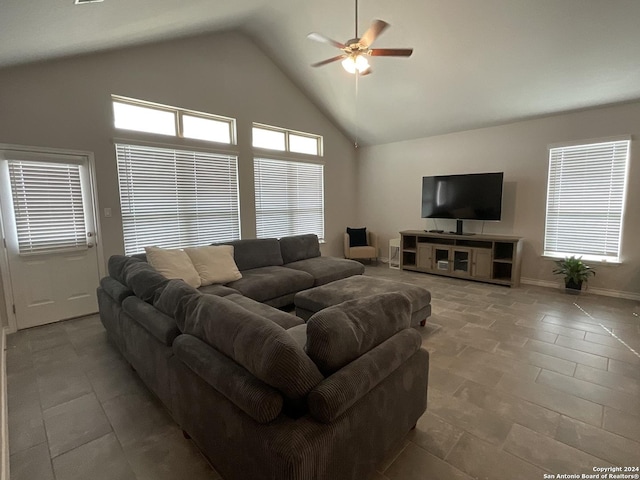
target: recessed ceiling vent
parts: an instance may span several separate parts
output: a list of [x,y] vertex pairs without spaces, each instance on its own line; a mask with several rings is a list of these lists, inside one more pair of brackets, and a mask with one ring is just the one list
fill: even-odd
[[105,0],[74,0],[74,3],[77,5],[93,3],[100,3],[104,1]]

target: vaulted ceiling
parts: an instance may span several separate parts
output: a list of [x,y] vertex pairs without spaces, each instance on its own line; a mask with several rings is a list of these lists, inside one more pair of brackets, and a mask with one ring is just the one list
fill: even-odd
[[340,53],[331,46],[307,40],[306,35],[315,30],[343,43],[354,36],[354,2],[341,0],[108,0],[76,6],[72,0],[8,0],[0,3],[0,67],[220,30],[238,29],[249,35],[312,100],[349,135],[363,144],[378,144],[487,126],[550,114],[640,99],[640,1],[632,0],[361,0],[359,6],[359,33],[365,30],[372,19],[383,19],[392,25],[377,40],[374,47],[414,47],[412,58],[370,58],[374,74],[356,80],[337,63],[314,69],[310,64]]

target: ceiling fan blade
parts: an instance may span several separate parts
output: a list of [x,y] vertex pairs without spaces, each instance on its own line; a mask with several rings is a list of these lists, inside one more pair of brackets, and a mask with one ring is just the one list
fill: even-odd
[[345,48],[345,45],[341,43],[327,37],[322,34],[314,32],[313,32],[309,34],[308,34],[307,38],[316,41],[329,44],[335,47],[340,49]]
[[369,47],[375,40],[389,25],[388,23],[381,20],[374,20],[368,30],[364,33],[359,42],[359,43],[365,47]]
[[360,73],[359,72],[359,76],[366,76],[372,73],[372,68],[370,67],[364,71]]
[[372,49],[368,52],[372,56],[394,56],[407,57],[411,56],[413,52],[413,48],[399,49],[395,49],[381,48],[379,49]]
[[342,59],[346,56],[344,55],[339,55],[334,57],[318,62],[311,65],[313,67],[318,67],[337,61]]

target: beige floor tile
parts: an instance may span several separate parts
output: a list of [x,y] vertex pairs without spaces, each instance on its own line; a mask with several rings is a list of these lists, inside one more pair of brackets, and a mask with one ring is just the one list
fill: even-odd
[[609,406],[633,414],[640,415],[640,403],[637,397],[589,382],[572,377],[570,377],[545,370],[543,370],[536,381],[536,382],[583,399],[602,405]]
[[454,396],[508,419],[512,422],[520,424],[546,435],[551,436],[555,434],[561,415],[556,412],[511,395],[467,380],[455,393]]
[[449,423],[428,411],[417,422],[416,428],[412,430],[406,438],[439,458],[444,459],[453,446],[457,442],[464,432],[464,430]]
[[543,470],[469,434],[465,433],[454,447],[446,459],[450,463],[468,474],[473,478],[487,480],[530,480],[543,478]]
[[567,417],[563,417],[556,433],[555,439],[565,444],[570,445],[580,450],[611,463],[615,465],[625,466],[629,459],[634,457],[640,461],[640,443],[628,439],[610,432],[578,421]]
[[471,480],[470,477],[450,464],[442,460],[419,447],[413,444],[409,444],[391,465],[388,469],[383,472],[390,480]]
[[504,392],[546,408],[572,417],[586,422],[596,426],[600,426],[602,422],[603,406],[544,385],[528,382],[523,382],[508,376],[504,376],[498,384],[498,388]]
[[[640,416],[629,415],[628,414],[605,406],[603,428],[608,431],[633,440],[640,443]],[[639,455],[635,458],[640,458],[640,453]]]

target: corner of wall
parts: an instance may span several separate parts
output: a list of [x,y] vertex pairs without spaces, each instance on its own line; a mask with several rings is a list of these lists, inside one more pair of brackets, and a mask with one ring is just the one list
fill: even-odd
[[1,390],[0,399],[0,474],[0,480],[9,480],[9,471],[8,416],[7,393],[6,370],[6,328],[2,328],[0,336],[0,386]]

